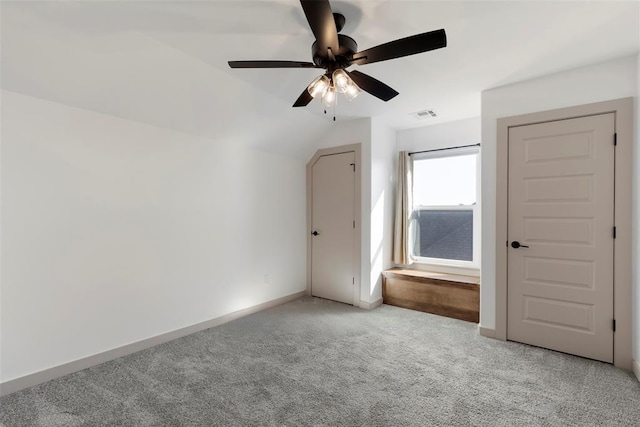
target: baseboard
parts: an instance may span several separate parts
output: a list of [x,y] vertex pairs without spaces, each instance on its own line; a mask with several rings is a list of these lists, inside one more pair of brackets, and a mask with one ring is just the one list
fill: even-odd
[[479,334],[484,337],[491,338],[495,338],[495,329],[483,328],[485,327],[478,326]]
[[632,360],[632,370],[638,380],[639,382],[640,380],[640,362],[636,361],[637,360]]
[[220,325],[242,317],[295,300],[306,295],[308,291],[304,290],[237,311],[228,314],[146,339],[60,365],[0,383],[0,396],[8,395],[17,391],[40,384],[53,379],[79,371],[121,357],[156,346],[160,344]]
[[364,301],[360,300],[359,305],[360,308],[367,310],[371,310],[383,304],[383,299],[381,296],[380,298],[371,303],[369,302]]

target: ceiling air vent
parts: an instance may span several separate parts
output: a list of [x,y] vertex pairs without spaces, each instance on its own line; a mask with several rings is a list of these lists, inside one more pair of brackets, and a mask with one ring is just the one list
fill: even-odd
[[432,109],[427,109],[429,110],[423,110],[413,113],[413,114],[416,118],[421,120],[426,119],[435,118],[437,117],[437,113]]

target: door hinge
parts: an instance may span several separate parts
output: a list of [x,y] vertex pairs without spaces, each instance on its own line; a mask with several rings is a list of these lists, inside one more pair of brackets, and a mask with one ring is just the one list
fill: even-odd
[[614,240],[616,238],[617,230],[615,226],[613,228],[613,236]]
[[356,169],[356,164],[354,163],[350,163],[351,166],[353,166],[353,170],[355,173]]
[[355,284],[355,278],[352,278],[352,284]]
[[615,333],[616,329],[616,320],[614,319],[612,319],[612,329]]
[[617,133],[614,133],[614,146],[617,146]]
[[355,230],[355,219],[353,222],[353,227]]

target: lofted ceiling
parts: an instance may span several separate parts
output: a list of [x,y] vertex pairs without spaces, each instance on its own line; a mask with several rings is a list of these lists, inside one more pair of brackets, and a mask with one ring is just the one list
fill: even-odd
[[[236,1],[86,1],[2,2],[2,88],[40,98],[153,125],[209,137],[234,139],[255,147],[298,155],[303,153],[299,142],[333,126],[331,118],[324,115],[318,99],[305,108],[290,108],[307,84],[322,71],[315,69],[229,69],[227,60],[273,59],[310,61],[312,37],[298,0]],[[336,113],[339,122],[360,117],[377,117],[396,129],[439,123],[480,115],[480,94],[482,90],[639,52],[640,46],[640,1],[472,1],[460,2],[352,0],[331,2],[334,11],[344,13],[347,21],[343,33],[355,38],[361,50],[399,38],[444,27],[447,33],[449,47],[417,55],[353,68],[361,70],[395,88],[401,95],[385,103],[365,93],[350,103],[340,98]],[[421,122],[409,113],[434,108],[439,118]]]

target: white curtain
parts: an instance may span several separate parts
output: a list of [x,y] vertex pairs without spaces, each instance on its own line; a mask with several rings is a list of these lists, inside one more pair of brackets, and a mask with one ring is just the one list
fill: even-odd
[[393,253],[393,263],[398,264],[407,265],[413,263],[411,256],[411,219],[413,208],[412,194],[413,188],[413,165],[411,157],[405,150],[399,153],[397,184],[396,185],[396,194],[394,228]]

